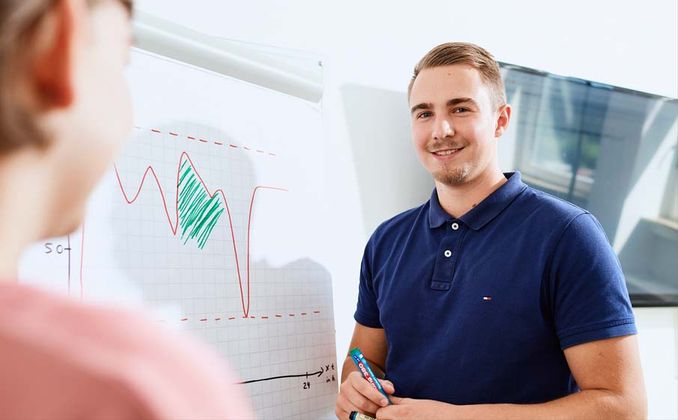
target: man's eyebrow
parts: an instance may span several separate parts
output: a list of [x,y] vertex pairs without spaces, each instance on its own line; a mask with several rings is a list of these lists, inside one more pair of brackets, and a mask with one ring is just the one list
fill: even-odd
[[457,98],[451,99],[447,102],[447,106],[452,106],[464,103],[469,103],[477,107],[477,103],[471,98],[465,97],[461,97],[463,98]]
[[[472,98],[466,97],[462,97],[458,98],[449,99],[446,104],[448,107],[456,105],[465,103],[469,103],[477,107],[477,103]],[[411,108],[411,114],[418,110],[427,110],[433,108],[433,103],[421,103],[416,105]]]
[[411,108],[411,113],[413,113],[418,110],[422,109],[423,110],[430,109],[432,108],[432,104],[430,103],[421,103],[416,105]]

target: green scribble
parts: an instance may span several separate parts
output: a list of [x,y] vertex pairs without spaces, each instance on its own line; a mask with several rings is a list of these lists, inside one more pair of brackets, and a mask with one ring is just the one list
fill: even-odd
[[178,205],[179,219],[182,232],[181,237],[185,244],[191,239],[196,239],[199,248],[203,249],[218,220],[225,210],[222,202],[216,194],[211,197],[205,189],[198,178],[191,164],[185,159],[180,166],[180,175],[178,187]]

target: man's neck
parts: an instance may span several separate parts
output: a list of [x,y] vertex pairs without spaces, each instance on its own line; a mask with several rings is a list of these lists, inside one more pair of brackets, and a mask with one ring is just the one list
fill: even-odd
[[481,175],[470,181],[457,185],[446,185],[436,181],[436,189],[440,205],[447,213],[456,218],[461,217],[476,206],[505,183],[508,181],[500,171],[494,171],[486,175]]

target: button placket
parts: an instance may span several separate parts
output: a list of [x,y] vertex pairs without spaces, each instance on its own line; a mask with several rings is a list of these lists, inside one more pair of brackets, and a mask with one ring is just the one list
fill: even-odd
[[458,222],[446,223],[450,228],[446,230],[443,238],[441,239],[435,260],[435,264],[430,286],[433,290],[444,291],[450,290],[454,273],[454,269],[456,264],[457,247],[463,234],[463,230]]

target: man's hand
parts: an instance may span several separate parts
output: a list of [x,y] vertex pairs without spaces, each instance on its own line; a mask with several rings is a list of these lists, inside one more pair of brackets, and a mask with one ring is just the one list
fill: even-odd
[[[348,419],[351,412],[354,411],[373,415],[379,408],[384,407],[388,404],[387,398],[383,395],[358,372],[354,371],[349,374],[341,385],[339,394],[336,401],[335,413],[338,419],[344,420]],[[394,394],[394,385],[389,381],[379,379],[380,383],[388,395]]]
[[408,420],[406,419],[449,420],[454,419],[454,405],[437,401],[406,398],[390,397],[393,404],[385,407],[379,408],[376,413],[377,420],[401,419]]

